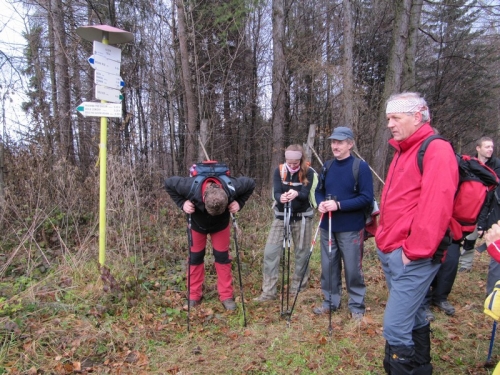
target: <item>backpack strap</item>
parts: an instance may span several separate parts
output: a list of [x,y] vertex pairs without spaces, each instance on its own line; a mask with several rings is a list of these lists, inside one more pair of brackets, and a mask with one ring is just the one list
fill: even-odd
[[354,157],[354,159],[352,167],[353,176],[355,181],[354,188],[354,192],[358,192],[358,185],[359,171],[361,160],[358,158]]
[[191,201],[192,201],[195,196],[197,191],[200,190],[203,182],[207,177],[205,176],[198,175],[193,178],[193,180],[190,190],[187,196],[187,199]]
[[288,171],[286,165],[287,164],[280,164],[279,168],[280,170],[280,174],[282,182],[284,185],[293,186],[299,186],[303,185],[302,182],[298,182],[286,181],[287,175],[288,175]]
[[325,189],[325,182],[326,176],[330,168],[333,163],[333,159],[332,159],[325,161],[325,162],[322,167],[320,175],[318,177],[319,181],[318,182],[318,187],[319,189],[324,191]]
[[417,163],[421,174],[423,174],[423,159],[427,148],[430,143],[431,142],[436,139],[440,139],[444,140],[448,142],[448,140],[441,136],[437,134],[434,134],[425,139],[420,148],[419,149],[417,156]]

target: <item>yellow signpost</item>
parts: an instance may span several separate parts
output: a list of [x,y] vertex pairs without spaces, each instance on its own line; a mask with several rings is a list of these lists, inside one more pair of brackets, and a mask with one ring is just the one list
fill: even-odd
[[[94,43],[94,55],[89,58],[89,62],[96,71],[100,71],[100,75],[107,75],[111,76],[113,82],[122,82],[118,72],[117,78],[113,71],[110,71],[109,66],[115,67],[118,59],[118,65],[121,60],[121,51],[114,47],[105,48],[106,45],[132,42],[134,38],[132,33],[107,25],[93,25],[80,27],[75,32],[84,39],[93,42],[101,42],[104,46]],[[105,262],[106,246],[106,197],[107,155],[107,117],[101,117],[100,124],[100,151],[99,156],[100,174],[99,217],[99,262],[100,266],[104,266]],[[82,105],[76,109],[84,115],[84,108],[86,108]],[[106,106],[107,101],[101,99],[102,106]],[[109,106],[116,106],[116,103]],[[106,63],[109,58],[109,64]],[[96,60],[95,56],[99,56]]]

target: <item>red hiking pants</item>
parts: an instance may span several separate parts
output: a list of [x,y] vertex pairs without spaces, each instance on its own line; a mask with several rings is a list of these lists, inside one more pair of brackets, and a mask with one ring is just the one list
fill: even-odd
[[[226,228],[218,232],[210,234],[212,246],[214,251],[215,265],[217,276],[217,288],[220,302],[233,297],[232,273],[231,264],[231,258],[229,254],[230,240],[230,224]],[[190,252],[190,265],[189,269],[190,273],[189,278],[190,300],[200,300],[202,296],[202,287],[205,277],[204,260],[207,237],[208,235],[197,232],[192,229],[192,239],[193,243]]]

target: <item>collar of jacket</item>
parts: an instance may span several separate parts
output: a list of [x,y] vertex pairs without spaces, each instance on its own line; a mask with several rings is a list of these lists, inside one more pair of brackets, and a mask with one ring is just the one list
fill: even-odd
[[420,144],[424,140],[435,133],[430,125],[430,122],[427,122],[420,127],[416,132],[406,139],[401,141],[397,141],[392,138],[389,140],[389,144],[393,147],[399,152],[403,152],[411,148],[417,144]]

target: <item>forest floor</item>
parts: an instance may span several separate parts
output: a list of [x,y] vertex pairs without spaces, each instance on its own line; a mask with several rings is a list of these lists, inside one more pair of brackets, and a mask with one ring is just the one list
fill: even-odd
[[[373,240],[368,240],[363,264],[367,289],[366,299],[367,313],[361,323],[350,320],[345,289],[341,309],[332,314],[332,331],[330,335],[328,315],[316,316],[311,309],[321,303],[319,251],[319,244],[314,247],[310,264],[312,269],[309,288],[299,294],[290,322],[281,316],[281,300],[257,304],[252,299],[260,294],[262,252],[271,220],[270,212],[258,204],[249,204],[237,217],[242,231],[238,236],[238,246],[241,259],[245,310],[243,314],[236,262],[233,262],[235,294],[239,310],[226,313],[217,298],[215,273],[211,255],[206,257],[206,277],[203,303],[190,311],[188,328],[185,286],[185,221],[180,213],[175,213],[173,220],[178,224],[166,229],[170,244],[164,246],[166,252],[177,251],[177,258],[145,253],[114,260],[112,249],[108,255],[110,272],[101,272],[96,265],[97,248],[64,253],[57,264],[37,277],[23,275],[18,270],[0,279],[0,374],[202,374],[384,374],[382,363],[385,342],[382,335],[382,323],[387,291],[384,277],[377,258]],[[483,313],[485,286],[489,255],[476,253],[472,273],[459,273],[449,301],[456,307],[456,314],[450,317],[434,309],[436,320],[432,324],[432,352],[435,374],[492,374],[492,367],[485,367],[493,321]],[[493,350],[492,364],[500,359],[500,342]],[[288,307],[294,303],[291,295]],[[231,252],[235,258],[234,242]],[[143,241],[152,240],[145,235]]]

